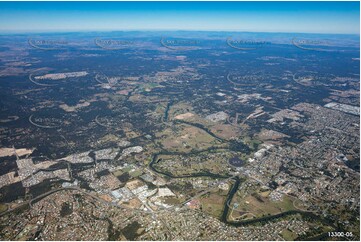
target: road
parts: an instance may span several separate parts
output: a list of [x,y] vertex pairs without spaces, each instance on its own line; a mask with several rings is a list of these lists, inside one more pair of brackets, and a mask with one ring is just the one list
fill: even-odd
[[235,178],[238,175],[234,175],[234,176],[228,178],[224,180],[222,180],[216,183],[207,189],[190,198],[182,203],[182,207],[183,206],[189,202],[208,193],[217,186],[223,183],[230,181],[230,180]]
[[54,189],[44,193],[36,197],[24,202],[17,206],[4,212],[0,213],[0,217],[6,214],[14,211],[28,204],[31,209],[32,207],[32,203],[37,200],[40,199],[44,198],[54,193],[65,190],[74,190],[91,197],[96,200],[104,204],[104,205],[116,207],[122,209],[132,210],[134,212],[150,213],[152,212],[135,209],[124,206],[122,206],[118,204],[110,202],[108,202],[84,190],[78,187],[61,187],[63,188]]

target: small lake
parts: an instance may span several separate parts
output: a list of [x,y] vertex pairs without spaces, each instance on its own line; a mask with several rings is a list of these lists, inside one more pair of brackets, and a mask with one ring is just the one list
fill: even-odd
[[234,158],[230,158],[228,162],[229,162],[229,164],[236,167],[240,167],[244,165],[245,162],[239,158],[237,157],[232,157]]

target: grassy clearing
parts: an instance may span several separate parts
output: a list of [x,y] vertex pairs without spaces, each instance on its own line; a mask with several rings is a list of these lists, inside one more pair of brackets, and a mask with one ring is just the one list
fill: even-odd
[[237,195],[233,200],[232,203],[238,203],[237,211],[247,212],[254,215],[256,218],[280,213],[291,210],[297,210],[293,205],[294,198],[289,197],[287,196],[283,196],[282,200],[276,201],[272,201],[269,197],[270,191],[265,191],[263,192],[255,192],[242,198],[242,193]]

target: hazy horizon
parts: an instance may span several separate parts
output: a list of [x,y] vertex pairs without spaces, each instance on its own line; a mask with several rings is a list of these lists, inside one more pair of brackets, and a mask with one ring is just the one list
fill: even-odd
[[100,32],[109,31],[208,31],[241,32],[295,33],[342,34],[359,34],[360,25],[359,20],[359,2],[0,2],[0,33],[6,33],[15,32],[19,33],[30,32],[34,33],[51,32]]
[[155,32],[153,33],[160,32],[189,32],[220,33],[244,33],[267,34],[289,34],[312,35],[324,35],[347,36],[360,36],[360,33],[328,33],[306,32],[276,32],[254,31],[220,30],[197,30],[175,29],[154,30],[150,29],[126,29],[124,30],[121,29],[117,30],[56,30],[58,31],[51,30],[35,31],[27,30],[5,31],[0,31],[0,35],[8,34],[12,35],[35,34],[59,34],[82,33],[108,33],[125,32],[123,33],[130,32],[146,32],[150,33]]

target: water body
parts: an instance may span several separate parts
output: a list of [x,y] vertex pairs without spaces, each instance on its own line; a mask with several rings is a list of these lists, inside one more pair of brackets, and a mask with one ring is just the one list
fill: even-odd
[[237,157],[232,157],[234,158],[230,158],[228,162],[229,162],[230,165],[237,167],[242,167],[244,164],[245,163],[243,159],[242,161],[241,159]]
[[[266,216],[259,218],[245,220],[239,221],[227,221],[228,216],[229,208],[228,204],[230,204],[239,187],[241,183],[242,179],[238,177],[234,177],[232,178],[235,182],[229,192],[225,201],[224,206],[223,212],[220,218],[220,221],[226,224],[234,226],[240,226],[249,225],[257,223],[267,222],[276,219],[291,215],[298,214],[302,215],[305,219],[309,219],[321,221],[323,225],[324,223],[331,227],[334,227],[332,221],[328,221],[320,217],[312,212],[301,211],[297,210],[292,210],[273,215]],[[231,176],[223,176],[218,174],[208,173],[199,173],[182,176],[175,176],[171,173],[160,171],[153,167],[153,165],[163,160],[157,158],[164,153],[159,153],[154,155],[153,154],[153,159],[149,165],[150,169],[159,174],[172,178],[198,177],[226,178],[228,178]],[[165,154],[169,154],[166,151]]]
[[223,212],[220,219],[223,222],[229,224],[229,221],[228,223],[227,219],[229,208],[228,204],[230,204],[230,203],[238,189],[241,181],[239,177],[236,177],[234,178],[235,182],[232,187],[228,194],[227,198],[224,204],[224,207]]

